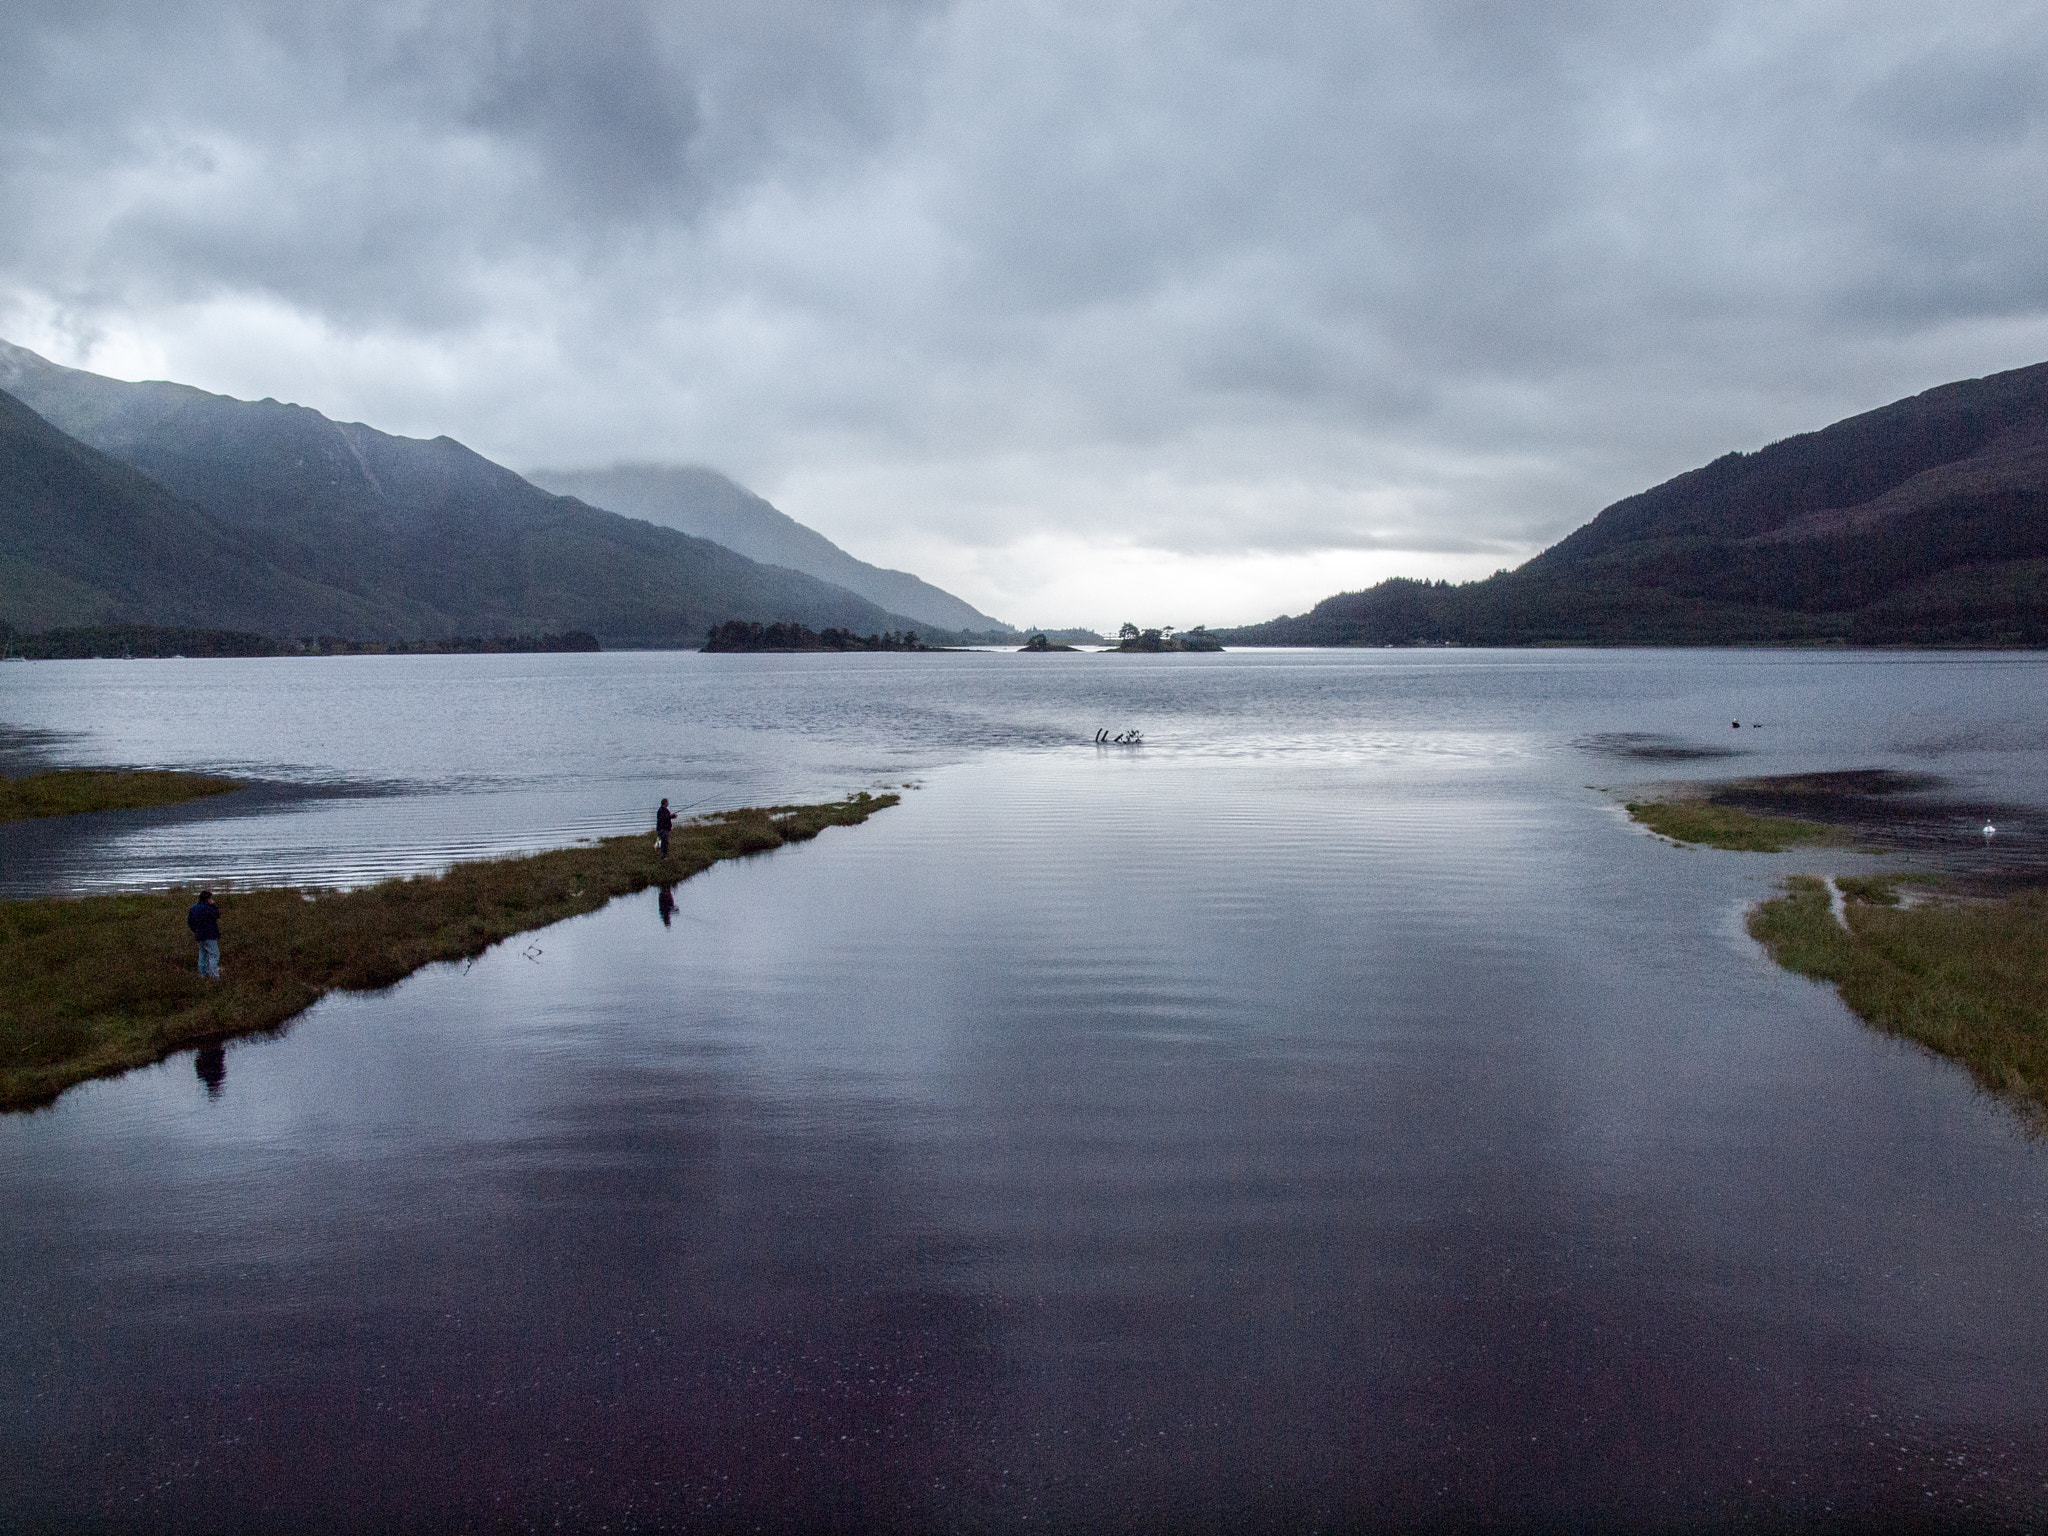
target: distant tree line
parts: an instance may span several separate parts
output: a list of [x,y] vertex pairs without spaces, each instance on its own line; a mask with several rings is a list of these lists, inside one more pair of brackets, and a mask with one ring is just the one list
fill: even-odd
[[[1712,573],[1658,572],[1651,561],[1638,566],[1550,573],[1530,569],[1458,585],[1394,578],[1372,588],[1327,598],[1307,613],[1222,633],[1232,646],[1430,646],[1819,644],[2028,647],[2048,644],[2048,558],[1975,563],[1935,572],[1848,609],[1800,607],[1763,601],[1772,589],[1730,592],[1740,560],[1733,556]],[[1798,588],[1788,579],[1774,589],[1789,593]]]
[[229,630],[133,625],[117,625],[59,628],[33,633],[21,631],[0,620],[0,655],[37,659],[149,658],[179,655],[190,657],[263,657],[287,653],[286,643],[256,633]]
[[891,632],[861,636],[849,630],[829,627],[817,632],[795,622],[756,623],[734,620],[712,627],[702,651],[718,653],[751,652],[777,652],[928,651],[936,648],[920,640],[916,631]]
[[589,653],[602,650],[595,635],[581,630],[533,635],[454,636],[438,640],[367,642],[325,636],[300,639],[291,654],[387,654],[391,655]]
[[1083,628],[1051,629],[1025,629],[949,630],[935,627],[919,631],[926,643],[936,648],[960,648],[986,646],[1027,646],[1031,637],[1043,635],[1050,646],[1105,643],[1104,637],[1095,631]]
[[170,626],[114,625],[61,628],[29,633],[0,621],[0,655],[34,659],[210,658],[390,654],[476,654],[596,652],[601,646],[589,632],[485,637],[456,636],[435,640],[401,641],[363,641],[337,636],[309,636],[285,641],[252,632]]

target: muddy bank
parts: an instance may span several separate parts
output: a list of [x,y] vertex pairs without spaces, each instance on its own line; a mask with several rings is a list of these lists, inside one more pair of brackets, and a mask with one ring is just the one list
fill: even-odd
[[1860,847],[1910,856],[1914,868],[1940,874],[1957,894],[1991,896],[2048,885],[2048,814],[2037,808],[1973,796],[1943,777],[1880,769],[1854,770],[1734,779],[1707,786],[1688,786],[1692,797],[1722,808],[1837,827],[1849,833]]

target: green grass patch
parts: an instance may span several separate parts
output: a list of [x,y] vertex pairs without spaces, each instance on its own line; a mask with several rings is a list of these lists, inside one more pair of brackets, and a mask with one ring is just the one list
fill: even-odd
[[196,975],[195,947],[184,922],[192,891],[0,901],[0,1109],[46,1104],[71,1084],[154,1062],[194,1044],[276,1029],[329,991],[386,988],[430,963],[468,958],[513,935],[596,909],[617,896],[688,878],[715,863],[813,837],[828,826],[855,826],[899,797],[862,793],[842,802],[729,811],[675,827],[669,860],[661,860],[650,832],[529,856],[456,865],[440,876],[398,880],[347,892],[271,889],[215,892],[223,911],[222,982],[208,983]]
[[2048,1129],[2048,892],[2027,892],[2001,900],[1896,905],[1896,882],[1880,879],[1842,879],[1849,928],[1834,920],[1825,883],[1811,876],[1790,878],[1784,895],[1760,904],[1748,917],[1749,930],[1779,964],[1810,977],[1835,983],[1848,1006],[1881,1030],[1911,1039],[1963,1064],[1978,1084],[2011,1104],[2037,1130]]
[[1859,902],[1882,907],[1898,907],[1901,903],[1900,885],[1938,887],[1943,883],[1938,875],[1922,873],[1898,873],[1872,876],[1836,876],[1834,881],[1848,902]]
[[54,771],[15,779],[0,779],[0,822],[110,810],[134,809],[173,804],[225,793],[245,786],[240,781],[167,771],[74,769]]
[[1780,852],[1797,846],[1846,845],[1854,841],[1848,831],[1820,823],[1759,815],[1697,799],[1631,802],[1625,807],[1631,818],[1663,836],[1679,842],[1704,845],[1732,851]]

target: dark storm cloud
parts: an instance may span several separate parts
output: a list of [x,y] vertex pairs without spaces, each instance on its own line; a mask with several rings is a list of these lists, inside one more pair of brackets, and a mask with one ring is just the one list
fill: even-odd
[[1083,547],[1149,548],[1215,559],[1404,550],[1474,570],[1512,561],[1619,496],[1734,446],[1752,446],[1937,382],[2048,356],[2048,5],[1966,0],[1951,4],[1328,3],[617,3],[59,5],[31,0],[0,17],[0,322],[90,346],[109,335],[234,380],[329,368],[322,406],[462,436],[515,463],[702,458],[791,496],[830,532],[998,549],[1027,531]]
[[888,68],[873,55],[918,16],[915,7],[661,6],[506,0],[449,4],[199,4],[41,5],[9,14],[0,69],[0,170],[12,236],[2,236],[14,275],[91,305],[138,292],[171,296],[249,288],[357,325],[462,323],[486,307],[492,263],[540,256],[576,265],[648,230],[695,224],[726,195],[764,174],[823,174],[886,127]]

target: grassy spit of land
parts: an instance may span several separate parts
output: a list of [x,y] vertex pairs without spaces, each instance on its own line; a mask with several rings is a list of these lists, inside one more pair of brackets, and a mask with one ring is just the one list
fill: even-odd
[[[1836,985],[1845,1002],[1871,1026],[1911,1039],[1962,1064],[1979,1085],[2008,1102],[2035,1130],[2048,1130],[2048,891],[2031,891],[1996,900],[1954,899],[1941,894],[1938,880],[1912,875],[1835,878],[1845,915],[1838,920],[1829,882],[1815,876],[1790,876],[1783,895],[1759,904],[1748,916],[1748,929],[1780,966]],[[1855,840],[1844,829],[1710,804],[1703,799],[1629,803],[1630,817],[1671,839],[1733,850],[1774,852],[1814,844],[1842,846]],[[1902,906],[1898,887],[1908,881],[1930,886],[1930,899]]]
[[173,804],[229,792],[246,786],[239,781],[170,771],[70,769],[0,780],[0,822],[110,810],[136,809]]
[[1779,964],[1808,976],[1835,983],[1848,1006],[1879,1029],[1912,1039],[1963,1064],[1981,1086],[2010,1102],[2035,1129],[2048,1129],[2048,892],[2030,891],[1999,900],[1938,901],[1900,906],[1894,879],[1837,879],[1844,900],[1845,921],[1837,921],[1826,882],[1812,876],[1793,876],[1783,896],[1762,903],[1749,914],[1748,928]]
[[385,988],[429,963],[473,957],[504,938],[601,907],[616,896],[684,879],[720,861],[814,837],[827,826],[855,826],[899,797],[861,793],[841,802],[728,811],[676,826],[666,861],[647,832],[529,856],[456,865],[440,876],[398,880],[346,892],[275,889],[215,892],[223,911],[222,982],[199,979],[185,917],[192,891],[0,901],[0,1110],[45,1104],[71,1084],[154,1062],[184,1047],[276,1028],[330,991]]
[[1678,799],[1661,801],[1628,802],[1626,809],[1631,818],[1675,842],[1699,844],[1734,851],[1779,852],[1795,846],[1846,845],[1854,840],[1842,829],[1818,823],[1773,816],[1765,816],[1699,799]]

